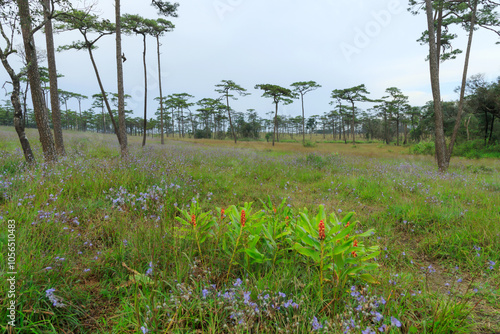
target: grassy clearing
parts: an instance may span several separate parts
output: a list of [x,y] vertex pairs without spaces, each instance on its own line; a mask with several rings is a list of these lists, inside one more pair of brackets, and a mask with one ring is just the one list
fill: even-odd
[[[139,148],[139,138],[131,138],[131,154],[127,160],[120,160],[114,136],[70,133],[66,135],[68,157],[55,166],[24,167],[22,153],[12,148],[16,143],[13,131],[2,128],[0,154],[0,242],[2,249],[1,271],[5,274],[7,259],[7,218],[17,221],[17,329],[19,333],[77,332],[82,333],[189,333],[250,333],[363,332],[422,333],[492,333],[500,330],[500,223],[500,162],[494,159],[472,160],[454,159],[448,174],[437,174],[432,158],[406,155],[409,149],[375,144],[341,144],[318,143],[316,147],[306,148],[300,143],[279,143],[273,148],[267,143],[241,142],[236,147],[228,141],[169,141],[162,147],[155,141],[144,149]],[[378,268],[359,272],[373,274],[375,282],[368,283],[359,275],[350,276],[343,286],[327,265],[333,263],[325,257],[324,271],[314,259],[299,253],[294,245],[301,242],[297,230],[304,220],[299,215],[306,207],[311,220],[321,206],[341,219],[349,212],[356,212],[353,221],[359,221],[346,241],[352,248],[355,236],[374,228],[375,234],[359,239],[361,247],[380,247],[381,253],[368,263],[379,264]],[[204,212],[213,224],[197,235],[186,217],[183,225],[181,209],[191,212],[196,209],[198,220]],[[253,201],[249,221],[238,241],[241,208]],[[0,290],[1,318],[6,319],[8,302],[5,283]],[[260,256],[243,250],[252,248],[252,239],[267,260],[253,261]],[[356,261],[365,256],[353,257],[350,247],[344,258]],[[270,239],[263,230],[275,229]],[[40,161],[40,147],[34,144],[36,153]],[[220,208],[224,208],[226,217],[221,218]],[[272,204],[263,205],[269,195]],[[335,220],[326,220],[327,228]],[[206,225],[199,219],[199,229]]]

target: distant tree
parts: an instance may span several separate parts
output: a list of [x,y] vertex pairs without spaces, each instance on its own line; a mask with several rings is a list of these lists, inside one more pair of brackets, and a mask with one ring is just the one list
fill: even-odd
[[362,84],[357,86],[345,89],[337,89],[332,91],[332,98],[338,98],[342,100],[346,100],[352,104],[352,126],[353,144],[355,144],[355,114],[356,110],[354,102],[362,102],[371,101],[365,96],[370,94],[366,89],[365,85]]
[[[71,43],[71,44],[58,47],[57,51],[68,50],[87,50],[100,88],[104,104],[107,110],[120,146],[122,148],[122,140],[118,126],[115,121],[98,69],[97,65],[94,58],[93,51],[97,48],[96,43],[104,36],[113,34],[116,30],[116,26],[108,20],[100,20],[98,16],[79,10],[74,9],[67,12],[57,18],[60,22],[55,28],[59,30],[78,30],[82,36],[84,40]],[[95,35],[93,39],[89,35]]]
[[[160,18],[155,21],[152,21],[152,28],[151,32],[152,36],[156,38],[157,46],[158,75],[159,85],[159,91],[160,95],[159,99],[160,105],[160,120],[161,144],[164,145],[164,136],[163,113],[164,112],[163,105],[163,99],[161,75],[161,68],[160,45],[161,47],[160,41],[160,37],[164,35],[165,32],[172,31],[175,26],[171,22],[161,18]],[[175,12],[170,15],[173,16],[177,16]]]
[[238,100],[235,96],[231,94],[231,91],[235,91],[241,96],[246,96],[250,94],[245,92],[247,90],[238,85],[234,82],[230,80],[222,80],[222,82],[216,85],[216,92],[221,94],[226,99],[227,109],[231,130],[235,144],[237,143],[237,139],[231,116],[231,109],[229,103],[229,98],[232,98],[234,100]]
[[138,15],[132,14],[124,14],[122,20],[124,32],[129,33],[133,32],[137,35],[141,35],[143,40],[143,59],[144,81],[144,117],[143,122],[144,129],[142,146],[144,147],[146,143],[146,139],[147,135],[146,133],[147,125],[147,94],[148,88],[147,81],[147,69],[146,54],[147,50],[146,37],[153,34],[153,29],[154,21],[149,19],[144,18]]
[[293,99],[297,97],[291,90],[277,85],[267,84],[259,84],[255,86],[255,89],[260,89],[264,91],[262,97],[272,98],[275,105],[274,128],[272,145],[274,146],[276,135],[278,123],[278,106],[281,101],[285,105],[293,103]]
[[304,119],[305,121],[304,102],[304,95],[309,92],[317,89],[318,88],[323,87],[314,81],[309,81],[307,82],[296,82],[290,85],[293,87],[293,91],[299,94],[301,98],[302,108],[302,117],[303,121],[302,123],[303,139],[303,143],[305,143],[305,126]]
[[[394,115],[394,119],[396,122],[396,128],[397,146],[400,146],[399,130],[401,119],[404,111],[410,108],[408,104],[408,96],[405,96],[401,91],[401,90],[395,87],[387,88],[385,92],[389,94],[389,95],[383,98],[387,99],[391,99],[386,102],[390,110],[392,115]],[[406,133],[405,135],[405,142],[406,140]]]

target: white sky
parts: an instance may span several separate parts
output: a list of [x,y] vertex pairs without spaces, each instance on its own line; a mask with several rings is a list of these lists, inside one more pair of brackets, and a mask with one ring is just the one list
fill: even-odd
[[[326,0],[316,1],[294,0],[202,0],[191,1],[179,0],[179,18],[169,18],[176,26],[174,31],[166,34],[162,41],[162,78],[164,95],[185,92],[195,96],[192,102],[207,97],[217,98],[213,86],[224,79],[233,81],[247,89],[252,94],[231,103],[234,110],[242,112],[253,107],[262,116],[273,109],[272,101],[261,97],[262,93],[253,88],[256,84],[269,83],[289,87],[292,82],[314,80],[324,87],[306,95],[306,115],[320,115],[332,109],[330,95],[332,90],[346,88],[365,83],[371,98],[381,98],[386,88],[396,86],[409,96],[411,105],[422,105],[431,99],[428,63],[424,61],[428,51],[428,46],[422,46],[416,41],[426,28],[425,15],[413,16],[407,11],[407,0]],[[68,51],[56,55],[58,72],[66,76],[59,81],[59,88],[91,96],[100,91],[87,53],[82,51]],[[133,109],[136,116],[142,116],[143,96],[142,39],[136,36],[124,36],[123,47],[127,60],[124,64],[126,93],[132,95],[128,108]],[[484,72],[489,81],[500,75],[500,46],[494,44],[498,39],[492,32],[476,31],[468,76]],[[115,51],[114,36],[106,36],[99,43],[95,55],[106,91],[116,92]],[[442,65],[442,95],[445,100],[456,99],[455,88],[461,83],[463,56]],[[154,114],[158,104],[152,100],[158,96],[156,46],[154,38],[148,38],[148,117]],[[122,0],[122,13],[134,13],[150,18],[158,17],[149,0]],[[101,1],[97,6],[103,16],[114,21],[114,0]],[[294,104],[280,107],[280,114],[295,116],[302,114],[298,99]],[[63,45],[80,38],[78,33],[62,33],[55,36],[56,45]],[[455,48],[465,49],[466,38],[461,38],[454,43]],[[42,33],[37,38],[37,47],[46,49]],[[0,70],[0,83],[8,80],[7,72]],[[77,101],[69,101],[69,108],[77,110]],[[90,99],[82,104],[86,110],[92,104]]]

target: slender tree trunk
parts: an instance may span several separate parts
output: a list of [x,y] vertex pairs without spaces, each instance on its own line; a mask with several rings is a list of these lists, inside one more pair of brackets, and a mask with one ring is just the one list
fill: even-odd
[[302,113],[302,124],[303,140],[303,144],[305,144],[305,118],[304,101],[303,94],[301,91],[301,95]]
[[467,141],[471,140],[470,139],[469,127],[471,118],[470,116],[465,122],[466,129],[467,135]]
[[[235,144],[237,144],[237,138],[234,129],[232,121],[230,109],[229,102],[229,94],[230,93],[226,92],[226,98],[227,106],[228,116],[232,133],[234,140]],[[274,144],[273,145],[274,147]]]
[[436,38],[433,15],[432,0],[426,0],[426,7],[429,38],[429,56],[430,72],[432,92],[433,93],[435,120],[435,141],[436,157],[439,171],[444,172],[448,168],[447,159],[447,150],[444,132],[443,117],[441,105],[441,101],[439,77],[439,57],[436,42]]
[[352,105],[352,118],[353,116],[352,123],[352,131],[353,141],[353,145],[355,145],[355,106],[353,101],[351,101]]
[[278,107],[278,102],[275,102],[276,107],[274,121],[274,126],[273,137],[272,146],[276,145],[275,144],[276,133],[277,127],[277,123]]
[[474,28],[475,28],[476,16],[477,8],[479,0],[475,0],[472,10],[471,17],[470,28],[467,47],[465,58],[461,89],[460,93],[460,97],[458,109],[458,113],[456,119],[455,124],[449,146],[446,158],[446,164],[449,165],[454,146],[456,139],[461,123],[461,121],[465,99],[465,89],[467,81],[467,75],[472,44]]
[[123,69],[122,52],[121,29],[121,5],[120,0],[115,0],[115,10],[116,32],[116,52],[117,74],[118,105],[118,116],[119,122],[118,133],[118,137],[121,138],[120,143],[120,147],[121,157],[127,156],[128,152],[128,142],[126,128],[125,106],[124,95]]
[[[161,137],[161,144],[164,145],[164,133],[163,112],[163,99],[162,90],[161,71],[160,50],[160,46],[159,35],[156,36],[157,42],[157,48],[158,68],[159,87],[160,99],[160,117]],[[168,132],[167,135],[168,137]]]
[[[103,96],[103,100],[105,104],[112,123],[113,125],[114,131],[117,136],[120,146],[122,141],[121,138],[120,133],[117,126],[113,116],[109,102],[107,98],[107,95],[104,89],[95,61],[91,47],[90,46],[87,48],[96,76],[101,92]],[[87,39],[86,42],[88,43]]]
[[45,30],[45,35],[47,51],[47,57],[50,87],[51,114],[54,133],[56,152],[63,157],[65,154],[61,124],[60,107],[59,100],[57,75],[54,44],[52,26],[52,21],[49,13],[52,11],[50,0],[43,0],[44,10]]
[[495,116],[496,115],[492,114],[492,118],[491,122],[490,133],[488,143],[490,145],[492,144],[492,140],[493,132],[494,128]]
[[397,142],[397,146],[400,146],[399,129],[399,114],[398,112],[396,119],[396,128]]
[[45,161],[50,162],[57,162],[57,153],[53,137],[50,128],[47,109],[43,101],[43,93],[41,87],[41,83],[35,46],[35,42],[32,33],[31,20],[29,4],[28,0],[17,0],[22,33],[27,63],[27,72],[31,87],[31,92],[33,107],[44,155]]
[[143,123],[144,129],[144,133],[142,145],[144,147],[146,143],[146,139],[147,133],[146,135],[147,123],[147,77],[146,56],[146,36],[144,33],[143,38],[143,57],[144,77],[144,84],[145,88],[144,99],[144,119]]

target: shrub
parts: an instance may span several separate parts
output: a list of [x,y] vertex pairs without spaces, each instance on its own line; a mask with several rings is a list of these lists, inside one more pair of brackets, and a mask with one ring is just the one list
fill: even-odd
[[312,148],[316,147],[318,145],[314,142],[309,140],[305,140],[307,141],[303,142],[303,146],[305,147]]
[[410,154],[423,155],[434,155],[435,153],[435,146],[434,142],[428,141],[422,141],[411,147],[410,148]]

